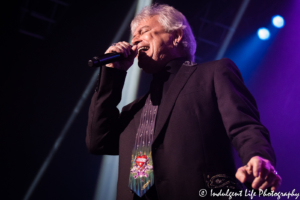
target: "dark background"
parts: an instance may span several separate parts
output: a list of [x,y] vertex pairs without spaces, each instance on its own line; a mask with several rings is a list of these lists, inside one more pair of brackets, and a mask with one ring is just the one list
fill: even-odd
[[[53,145],[95,70],[87,67],[87,60],[95,55],[102,54],[111,43],[114,36],[134,1],[130,0],[119,1],[115,0],[105,1],[87,0],[83,1],[75,0],[68,0],[69,7],[61,7],[56,13],[55,23],[50,28],[39,21],[34,21],[29,17],[24,17],[22,10],[26,1],[7,2],[2,6],[1,19],[1,74],[0,85],[1,91],[0,106],[1,120],[0,118],[1,178],[0,199],[22,199]],[[85,131],[87,123],[87,114],[91,93],[83,106],[76,119],[30,199],[54,199],[58,200],[73,199],[93,199],[96,184],[101,161],[101,157],[90,155],[85,146]],[[260,27],[270,23],[270,18],[277,13],[283,15],[289,11],[291,1],[269,0],[252,0],[249,5],[232,40],[229,48],[233,47]],[[166,3],[173,6],[182,12],[188,18],[195,34],[201,34],[196,27],[198,22],[196,18],[200,10],[205,8],[207,1],[195,0],[163,0],[155,2]],[[49,1],[33,1],[30,8],[36,11],[51,12]],[[222,9],[222,4],[230,2],[233,11],[227,14],[233,16],[241,1],[225,1],[219,0],[220,7],[211,12],[217,16]],[[24,28],[28,28],[44,35],[45,39],[39,39],[19,32]],[[130,31],[129,26],[121,40],[128,41]],[[249,88],[259,98],[258,86]],[[211,54],[206,57],[197,59],[201,62],[212,58]],[[200,45],[196,51],[208,52]],[[286,176],[286,180],[291,180],[293,171]],[[300,188],[298,184],[286,188]],[[293,126],[294,133],[299,130],[298,127]],[[262,113],[263,118],[268,118],[267,113]],[[280,148],[275,148],[276,153],[280,152]],[[299,116],[299,110],[297,106],[297,112],[295,116]],[[295,147],[294,152],[298,151],[299,147]],[[140,95],[146,91],[140,90]],[[285,162],[282,158],[278,162]]]

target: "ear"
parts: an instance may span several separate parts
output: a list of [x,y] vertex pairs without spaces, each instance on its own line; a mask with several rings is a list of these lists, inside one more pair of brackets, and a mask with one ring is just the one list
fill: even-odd
[[173,40],[173,45],[176,46],[178,45],[176,44],[179,44],[182,39],[183,35],[183,30],[181,29],[174,31]]

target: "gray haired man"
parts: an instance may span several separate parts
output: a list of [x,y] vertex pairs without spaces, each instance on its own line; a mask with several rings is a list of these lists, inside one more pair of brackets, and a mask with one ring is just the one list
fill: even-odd
[[[200,64],[193,63],[196,44],[192,31],[184,15],[171,6],[156,4],[145,8],[132,20],[131,27],[133,35],[132,46],[126,42],[119,42],[109,47],[105,53],[119,52],[127,58],[121,61],[107,64],[101,68],[101,76],[90,106],[86,141],[89,151],[94,154],[119,155],[119,174],[117,199],[163,199],[199,199],[199,189],[220,191],[220,189],[236,191],[242,189],[240,182],[249,184],[255,189],[266,189],[277,190],[281,183],[281,179],[274,167],[276,160],[270,141],[268,130],[261,124],[255,100],[244,84],[239,70],[231,60],[226,59]],[[126,73],[136,56],[139,66],[147,73],[153,74],[153,78],[149,92],[123,108],[121,114],[116,107],[120,100]],[[231,149],[232,145],[236,148],[244,165],[236,170]],[[216,198],[207,194],[206,198]],[[229,197],[219,197],[225,199]]]

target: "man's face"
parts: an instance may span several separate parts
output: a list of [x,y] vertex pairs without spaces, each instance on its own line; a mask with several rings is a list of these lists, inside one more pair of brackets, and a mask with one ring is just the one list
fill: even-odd
[[137,56],[138,62],[139,67],[143,69],[146,73],[155,73],[161,70],[167,63],[167,62],[176,57],[176,54],[174,48],[173,41],[173,37],[172,33],[166,32],[164,28],[158,21],[158,16],[152,16],[154,17],[147,18],[139,23],[136,29],[133,34],[132,44],[137,46],[139,52]]

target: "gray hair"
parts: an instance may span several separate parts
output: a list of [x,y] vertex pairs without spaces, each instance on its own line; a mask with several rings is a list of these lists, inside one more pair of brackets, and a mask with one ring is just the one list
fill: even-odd
[[154,5],[144,7],[141,12],[137,15],[135,17],[132,21],[131,24],[131,31],[133,34],[138,25],[141,21],[146,19],[146,18],[158,15],[159,19],[159,23],[164,27],[166,31],[170,32],[178,30],[182,29],[183,33],[182,41],[178,44],[183,48],[183,52],[184,56],[189,57],[187,58],[194,62],[194,56],[196,49],[197,44],[196,43],[194,35],[188,22],[183,14],[174,8],[168,5],[162,4],[152,4]]

